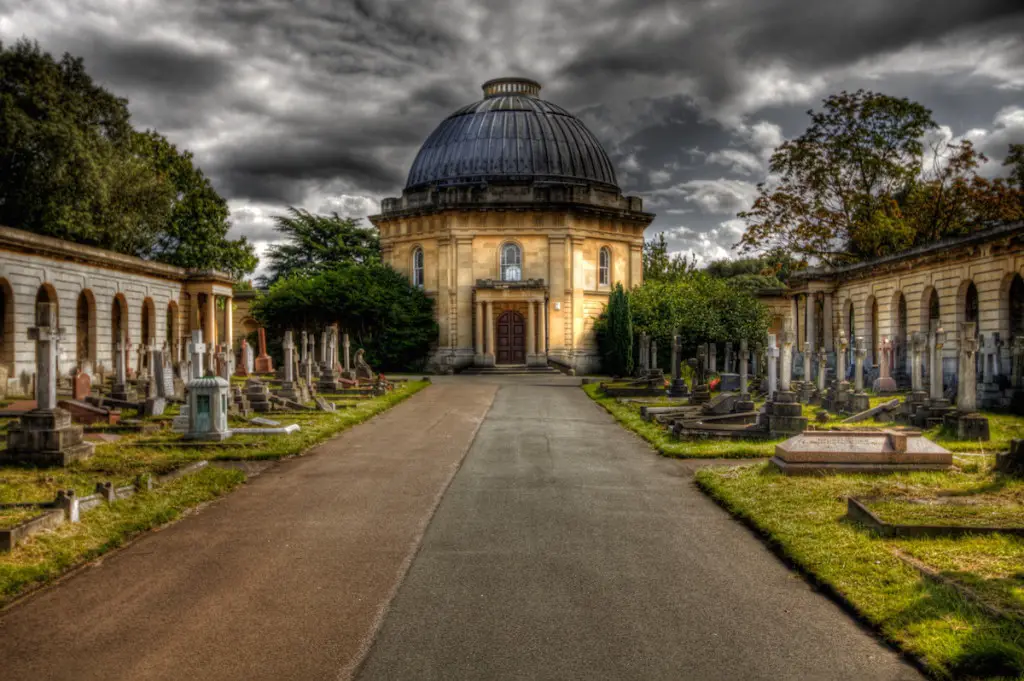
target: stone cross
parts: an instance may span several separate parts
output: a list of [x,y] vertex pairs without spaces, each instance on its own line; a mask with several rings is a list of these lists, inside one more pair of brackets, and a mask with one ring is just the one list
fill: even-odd
[[768,399],[773,400],[777,387],[777,381],[778,369],[777,365],[780,353],[780,349],[776,346],[776,338],[775,334],[768,334],[767,357],[768,387]]
[[926,340],[923,334],[919,332],[914,332],[911,337],[911,388],[913,392],[921,392],[923,388],[922,366],[923,366],[922,358],[926,347]]
[[307,363],[311,365],[315,362],[316,352],[316,343],[315,334],[310,333],[308,337],[308,356],[309,362]]
[[794,336],[792,332],[787,330],[783,332],[782,339],[781,362],[781,375],[779,385],[780,392],[789,392],[791,388]]
[[727,341],[725,344],[724,371],[731,374],[733,365],[733,347],[732,342]]
[[194,330],[192,333],[192,339],[189,345],[189,353],[191,358],[192,370],[192,379],[198,379],[204,377],[203,359],[207,349],[203,341],[202,330]]
[[893,341],[886,336],[881,340],[880,365],[880,379],[891,378],[891,367],[893,355]]
[[[744,395],[749,394],[748,385],[748,341],[742,338],[739,342],[739,371],[740,393]],[[731,343],[727,346],[727,350],[731,350]]]
[[930,376],[930,385],[929,398],[932,400],[943,400],[943,383],[942,350],[945,342],[946,334],[940,323],[936,320],[934,330],[932,334],[933,338],[932,346]]
[[653,338],[650,342],[650,368],[655,370],[658,366],[657,355],[657,342]]
[[854,376],[855,382],[854,389],[857,394],[863,393],[864,387],[864,379],[863,374],[864,362],[867,354],[867,350],[865,340],[862,336],[855,337],[855,351],[854,349],[855,363]]
[[306,331],[302,329],[300,336],[300,344],[299,348],[300,352],[300,363],[304,365],[307,363],[308,357],[308,335]]
[[293,356],[295,347],[293,339],[293,334],[292,330],[286,330],[284,334],[283,348],[284,352],[284,382],[293,382],[295,379],[293,372]]
[[124,385],[127,381],[127,354],[129,350],[127,340],[126,333],[122,330],[121,335],[116,344],[115,367],[115,384]]
[[823,345],[819,350],[817,354],[818,375],[817,376],[817,388],[820,394],[824,395],[827,372],[827,353],[826,349]]
[[805,340],[805,346],[803,356],[803,380],[805,381],[805,385],[810,385],[812,381],[812,372],[813,368],[812,357],[814,353],[812,345],[810,328],[807,329],[807,337]]
[[760,343],[756,343],[753,351],[751,354],[751,361],[752,363],[750,373],[755,377],[761,376],[761,364],[760,357],[762,349]]
[[957,403],[958,410],[966,413],[975,411],[977,407],[977,400],[976,355],[978,348],[978,342],[976,336],[976,324],[972,322],[965,322],[961,324],[958,378]]
[[343,346],[343,352],[344,370],[349,373],[352,369],[351,365],[350,354],[350,344],[349,335],[345,333],[342,340]]
[[326,365],[328,361],[328,332],[325,328],[321,333],[320,352],[321,350],[320,362],[322,365]]
[[844,331],[840,329],[836,340],[837,346],[837,378],[841,381],[845,380],[848,364],[848,359],[847,355],[848,347],[848,340],[845,335]]
[[717,343],[710,343],[709,346],[709,370],[713,373],[717,373]]
[[54,410],[57,406],[57,346],[64,330],[57,327],[57,314],[56,305],[49,303],[36,303],[36,326],[28,329],[28,339],[36,341],[37,352],[36,391],[37,410]]

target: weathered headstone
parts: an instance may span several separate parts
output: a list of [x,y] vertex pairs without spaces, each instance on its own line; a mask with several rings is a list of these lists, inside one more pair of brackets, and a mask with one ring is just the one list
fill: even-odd
[[205,373],[203,364],[206,351],[206,346],[203,342],[203,335],[201,330],[194,330],[192,333],[192,338],[189,344],[190,364],[191,372],[190,381],[195,379],[204,377]]
[[755,407],[749,391],[748,370],[748,341],[742,338],[739,342],[739,389],[740,393],[734,408],[736,412],[746,412],[753,411]]
[[779,391],[785,392],[789,392],[791,388],[793,355],[794,335],[790,330],[785,330],[782,335],[781,362],[781,369],[779,385]]
[[822,345],[817,354],[817,388],[819,400],[824,394],[826,389],[827,367],[828,355],[825,347]]
[[365,359],[365,351],[361,348],[356,352],[355,359],[355,375],[357,380],[364,381],[372,381],[377,376]]
[[127,362],[128,353],[130,349],[126,334],[122,331],[121,337],[116,344],[115,349],[115,373],[114,382],[112,386],[111,395],[113,399],[124,401],[130,401],[132,398],[130,387],[128,383]]
[[650,367],[649,348],[649,339],[646,332],[641,332],[639,338],[639,363],[638,372],[640,376],[646,376],[647,373]]
[[247,352],[251,352],[247,340],[243,338],[241,342],[241,350],[240,348],[241,360],[238,364],[235,372],[235,376],[246,377],[251,374],[251,368],[250,364],[247,360]]
[[350,344],[349,335],[345,333],[342,340],[343,346],[343,366],[342,377],[348,379],[356,378],[351,362],[350,353]]
[[710,343],[709,346],[709,369],[710,373],[718,373],[717,362],[717,343]]
[[913,393],[918,393],[923,392],[922,360],[926,346],[926,340],[923,334],[916,332],[911,336],[911,389]]
[[734,364],[733,345],[731,341],[725,341],[725,349],[723,373],[733,373]]
[[669,396],[679,398],[686,397],[689,391],[686,382],[682,377],[681,365],[682,361],[682,336],[677,333],[673,336],[672,355],[672,380],[669,390]]
[[83,459],[92,455],[95,446],[83,440],[82,426],[72,425],[71,413],[57,406],[57,344],[64,331],[58,328],[56,306],[49,303],[36,303],[36,326],[28,330],[29,339],[36,341],[37,366],[36,371],[36,408],[21,416],[19,422],[9,426],[7,433],[7,448],[0,453],[0,463],[26,463],[42,466],[65,466],[74,461]]
[[870,407],[870,402],[868,396],[864,391],[864,362],[867,354],[867,350],[865,340],[861,335],[855,338],[854,354],[855,358],[854,379],[854,393],[850,396],[849,403],[849,408],[851,412],[858,413],[864,411]]
[[943,388],[943,373],[942,360],[943,348],[945,343],[946,333],[939,322],[934,322],[934,328],[932,332],[932,346],[930,368],[930,383],[929,398],[932,402],[944,399]]
[[896,392],[897,388],[896,382],[892,377],[891,373],[893,358],[893,341],[887,337],[884,337],[881,343],[880,356],[880,374],[873,384],[873,390],[878,394],[887,394]]
[[292,330],[285,330],[283,345],[284,357],[283,363],[284,377],[280,388],[276,393],[278,396],[283,398],[301,403],[303,397],[301,393],[297,388],[296,377],[294,373],[295,349]]
[[988,441],[990,437],[988,418],[976,413],[977,405],[976,357],[978,346],[975,322],[965,322],[960,325],[958,383],[956,412],[946,414],[947,425],[956,427],[958,439]]
[[84,371],[76,370],[73,380],[73,386],[72,397],[74,401],[84,402],[91,392],[91,378],[89,374]]
[[768,393],[768,401],[773,400],[774,396],[778,389],[778,363],[780,351],[776,344],[776,338],[775,334],[768,334],[767,353]]
[[258,336],[259,354],[255,360],[255,373],[260,374],[274,373],[272,358],[267,354],[266,343],[265,329],[261,327],[258,330]]
[[1005,474],[1016,477],[1024,477],[1024,439],[1012,439],[1010,443],[1010,447],[1008,452],[997,454],[995,469]]

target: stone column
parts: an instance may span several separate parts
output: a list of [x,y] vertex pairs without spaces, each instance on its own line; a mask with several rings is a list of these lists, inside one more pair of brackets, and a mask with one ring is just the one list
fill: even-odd
[[286,330],[284,334],[283,348],[284,352],[284,364],[283,368],[284,374],[284,382],[289,383],[294,382],[293,367],[293,359],[294,347],[293,334],[292,330]]
[[725,344],[724,367],[724,373],[732,373],[733,367],[733,347],[732,342],[728,341]]
[[210,354],[209,360],[212,362],[212,354],[218,338],[216,316],[216,297],[212,292],[207,294],[206,323],[207,331],[206,336],[209,341],[208,350]]
[[749,393],[748,384],[748,343],[746,339],[739,340],[739,377],[740,393],[744,395]]
[[826,349],[823,345],[818,351],[817,364],[818,364],[817,387],[820,396],[824,396],[826,388],[827,364],[827,353]]
[[36,410],[54,410],[57,406],[57,346],[63,331],[57,327],[57,313],[56,306],[50,303],[36,303],[36,327],[29,328],[29,338],[36,341]]
[[779,384],[779,392],[789,392],[791,388],[794,336],[791,331],[784,331],[782,337],[781,362],[781,374]]
[[479,357],[484,354],[484,341],[483,337],[484,323],[484,305],[482,301],[477,301],[475,307],[476,314],[475,337],[475,345],[474,352]]
[[824,337],[821,344],[826,348],[833,347],[834,342],[833,335],[833,321],[832,294],[826,291],[823,295],[823,329]]
[[343,352],[344,370],[347,373],[352,371],[351,360],[351,349],[349,336],[346,332],[342,337]]
[[960,325],[957,409],[961,412],[968,413],[977,410],[976,354],[978,349],[978,343],[975,330],[976,325],[972,322],[965,322]]
[[487,338],[487,353],[492,364],[496,361],[495,352],[495,331],[493,313],[493,303],[490,301],[486,301],[486,313],[485,317]]
[[532,358],[536,353],[536,336],[535,313],[535,307],[534,302],[530,301],[527,306],[526,345],[527,362],[529,363]]
[[930,400],[935,401],[944,399],[943,388],[943,380],[942,353],[946,335],[944,330],[939,322],[935,322],[935,329],[933,333],[930,374],[930,387],[929,396]]
[[776,338],[775,334],[768,334],[767,357],[768,389],[768,399],[773,400],[778,387],[777,383],[778,369],[778,362],[780,351],[776,344]]
[[709,370],[713,373],[717,373],[717,343],[711,343],[709,346]]
[[538,322],[539,334],[537,351],[544,356],[545,362],[547,358],[547,322],[546,317],[547,309],[547,305],[546,301],[538,301]]
[[814,295],[809,293],[805,297],[806,320],[804,358],[804,381],[809,384],[812,380],[812,354],[815,347],[815,316]]

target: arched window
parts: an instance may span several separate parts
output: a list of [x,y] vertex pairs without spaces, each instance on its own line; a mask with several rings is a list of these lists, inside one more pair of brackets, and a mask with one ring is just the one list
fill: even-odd
[[610,274],[611,258],[610,249],[606,247],[602,247],[599,252],[599,286],[610,286]]
[[416,248],[413,252],[412,264],[413,284],[416,287],[424,288],[424,254],[422,248]]
[[522,277],[522,260],[520,247],[514,243],[507,243],[502,246],[500,267],[502,281],[520,281]]

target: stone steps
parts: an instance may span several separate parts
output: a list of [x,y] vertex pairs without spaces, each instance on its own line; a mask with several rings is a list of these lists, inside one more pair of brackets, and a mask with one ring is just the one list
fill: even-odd
[[550,366],[540,366],[509,365],[505,366],[483,367],[468,367],[460,372],[461,375],[533,375],[560,374],[557,370]]

